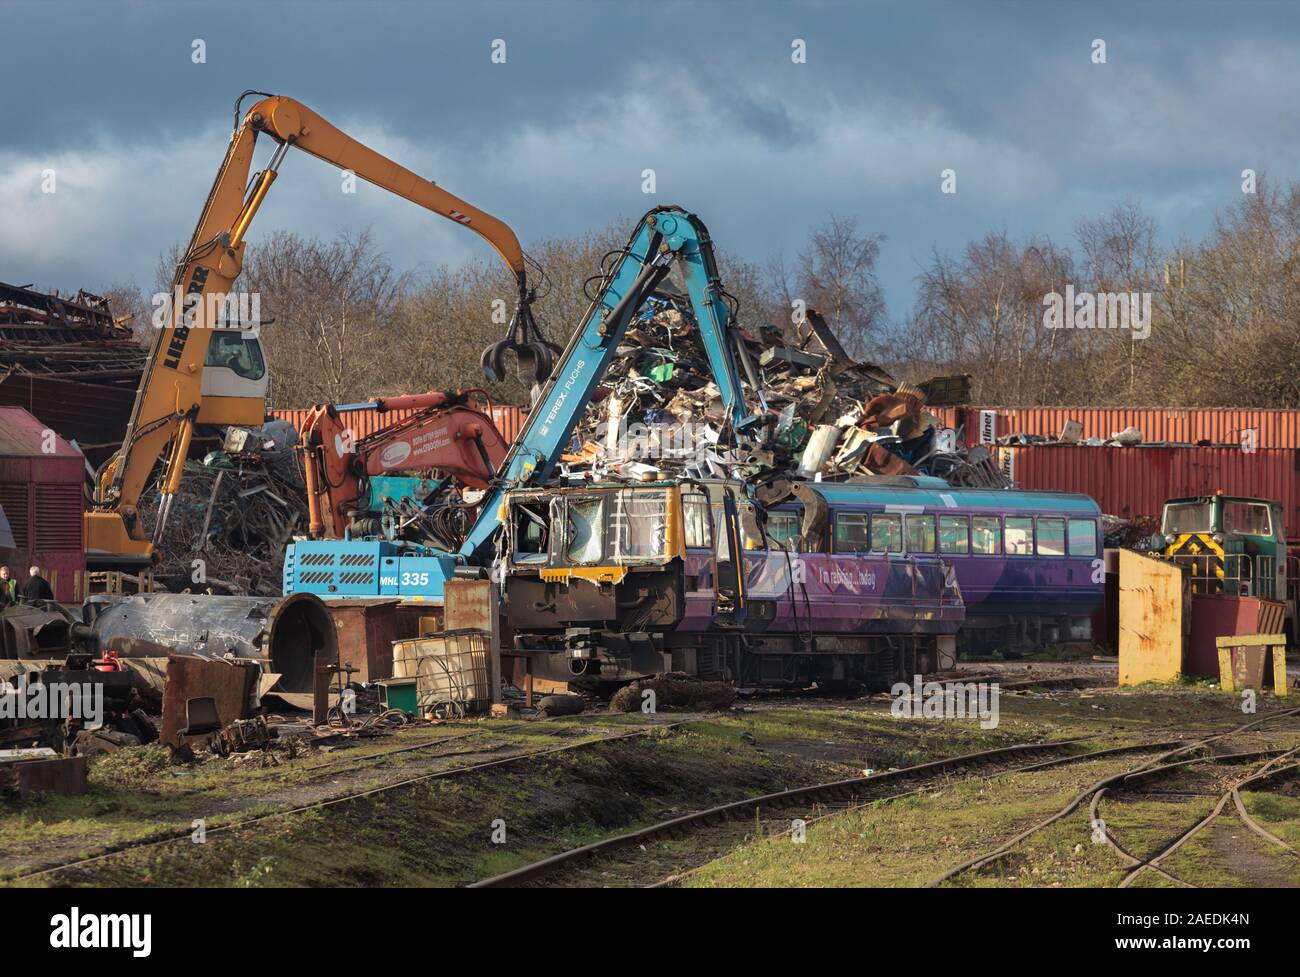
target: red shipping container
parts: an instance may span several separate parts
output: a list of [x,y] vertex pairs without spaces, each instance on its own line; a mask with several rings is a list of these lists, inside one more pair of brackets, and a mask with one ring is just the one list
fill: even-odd
[[1240,446],[1253,430],[1256,448],[1300,448],[1300,410],[1280,410],[1225,408],[1106,408],[1050,406],[1010,407],[969,406],[931,409],[943,427],[964,428],[963,440],[968,445],[980,444],[981,412],[994,412],[993,437],[999,438],[1017,434],[1058,438],[1068,421],[1077,420],[1082,426],[1081,438],[1095,437],[1104,439],[1131,426],[1141,431],[1144,442],[1172,442],[1190,444],[1205,441],[1213,445]]
[[1288,539],[1300,539],[1300,450],[1269,449],[1247,452],[1238,448],[1094,447],[1071,445],[1039,445],[996,449],[999,461],[1021,489],[1078,492],[1096,499],[1104,513],[1124,518],[1144,516],[1158,517],[1166,500],[1177,497],[1209,495],[1215,492],[1266,499],[1281,502]]
[[[358,439],[363,439],[407,418],[416,413],[415,409],[391,410],[383,413],[370,409],[348,412],[348,421]],[[511,405],[497,405],[493,404],[489,412],[495,425],[507,444],[513,442],[520,430],[526,415],[524,409]],[[300,431],[312,408],[277,409],[270,412],[274,418],[287,421]]]
[[84,599],[85,557],[83,541],[83,526],[85,462],[81,454],[27,411],[17,407],[0,407],[0,501],[16,543],[16,549],[0,551],[0,559],[10,567],[11,576],[21,582],[26,579],[28,567],[34,564],[41,567],[59,602],[76,603]]

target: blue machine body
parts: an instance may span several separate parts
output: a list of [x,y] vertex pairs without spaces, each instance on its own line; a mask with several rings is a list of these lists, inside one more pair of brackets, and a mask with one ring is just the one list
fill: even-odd
[[[288,545],[284,568],[284,593],[307,591],[322,597],[371,597],[389,594],[384,581],[397,579],[395,595],[441,601],[444,583],[458,566],[482,565],[497,529],[504,488],[544,483],[550,479],[629,325],[675,263],[679,264],[709,363],[731,426],[741,432],[760,420],[747,407],[736,360],[745,355],[718,272],[709,232],[696,216],[674,206],[655,208],[643,217],[564,352],[498,472],[497,486],[487,492],[476,520],[457,554],[383,541],[361,540],[299,540]],[[401,580],[424,580],[428,583],[406,585]],[[746,360],[746,375],[756,378]]]
[[287,547],[283,576],[284,593],[310,592],[324,599],[388,596],[412,600],[442,601],[444,582],[453,576],[457,560],[449,554],[430,549],[417,549],[384,540],[298,540]]

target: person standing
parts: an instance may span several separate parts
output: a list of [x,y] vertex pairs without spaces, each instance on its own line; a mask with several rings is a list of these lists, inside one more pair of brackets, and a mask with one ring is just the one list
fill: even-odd
[[0,564],[0,607],[16,604],[18,600],[17,580],[11,578],[9,566]]
[[54,600],[53,592],[47,580],[41,575],[39,566],[32,565],[29,569],[29,577],[23,584],[20,592],[22,597],[27,601],[44,600]]

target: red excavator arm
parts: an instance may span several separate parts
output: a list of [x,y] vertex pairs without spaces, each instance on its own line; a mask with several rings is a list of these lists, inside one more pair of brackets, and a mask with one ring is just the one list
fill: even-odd
[[[303,461],[309,506],[309,531],[311,538],[342,538],[351,520],[350,514],[365,496],[367,477],[391,472],[435,469],[471,488],[487,488],[509,448],[488,414],[470,399],[476,391],[445,391],[380,399],[361,404],[315,406],[303,427],[299,449]],[[347,414],[358,409],[393,411],[418,408],[419,412],[365,438],[357,438],[349,425]]]

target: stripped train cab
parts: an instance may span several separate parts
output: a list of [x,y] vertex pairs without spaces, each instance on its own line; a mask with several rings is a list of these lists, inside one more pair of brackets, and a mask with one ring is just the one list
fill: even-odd
[[[938,553],[834,553],[810,545],[804,550],[765,531],[766,514],[742,482],[601,485],[507,492],[504,510],[504,597],[517,653],[529,655],[535,676],[599,689],[667,669],[747,685],[849,684],[880,688],[935,666],[945,647],[949,654],[964,611],[952,570]],[[816,490],[799,484],[797,493],[809,499],[809,540],[828,513]]]

